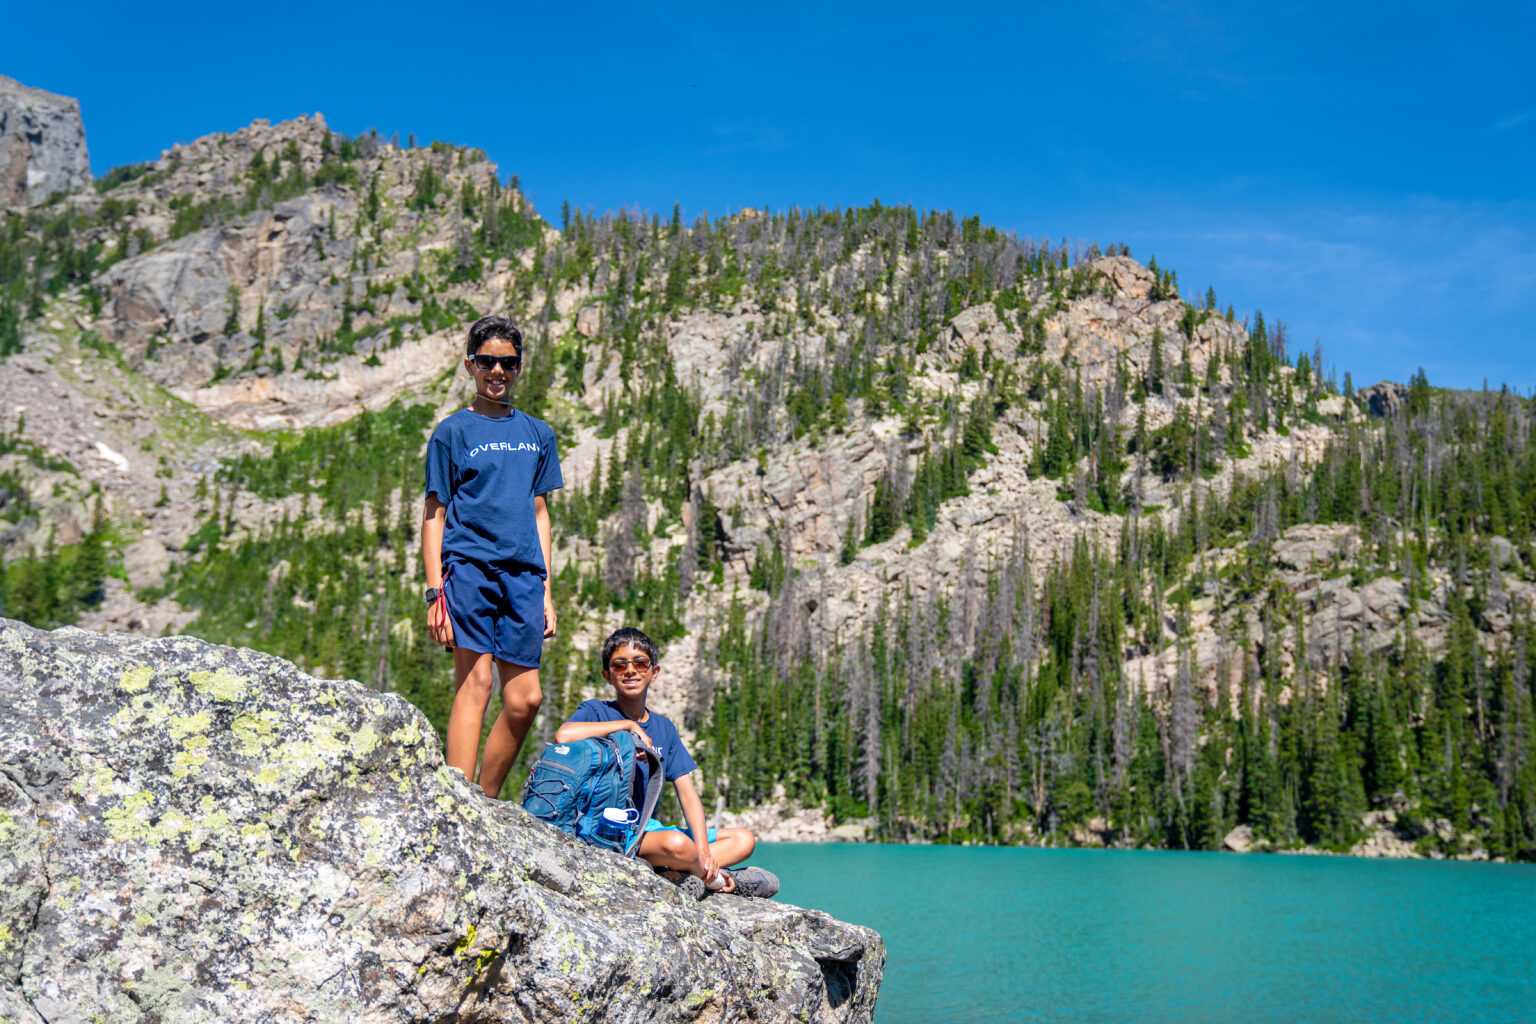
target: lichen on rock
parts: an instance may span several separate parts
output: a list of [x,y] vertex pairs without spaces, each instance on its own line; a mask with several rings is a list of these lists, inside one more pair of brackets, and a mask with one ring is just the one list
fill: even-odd
[[435,736],[408,702],[352,682],[318,679],[275,657],[181,638],[146,640],[67,629],[47,633],[0,619],[0,1019],[27,1021],[185,1021],[870,1020],[883,967],[884,943],[869,930],[776,902],[714,895],[696,904],[638,863],[580,845],[510,805],[487,800],[444,767]]

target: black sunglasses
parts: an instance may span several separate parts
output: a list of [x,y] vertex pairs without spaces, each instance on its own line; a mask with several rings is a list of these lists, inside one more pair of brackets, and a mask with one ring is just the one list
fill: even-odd
[[483,372],[488,372],[498,365],[505,371],[509,373],[515,371],[520,367],[521,359],[520,355],[502,356],[481,355],[477,354],[471,357],[476,368]]

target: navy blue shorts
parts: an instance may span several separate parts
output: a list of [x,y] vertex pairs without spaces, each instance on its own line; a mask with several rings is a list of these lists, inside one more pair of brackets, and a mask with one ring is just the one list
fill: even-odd
[[445,587],[456,647],[479,653],[490,653],[496,658],[518,666],[537,668],[541,662],[544,628],[545,578],[534,571],[511,572],[466,561],[454,561],[446,568]]

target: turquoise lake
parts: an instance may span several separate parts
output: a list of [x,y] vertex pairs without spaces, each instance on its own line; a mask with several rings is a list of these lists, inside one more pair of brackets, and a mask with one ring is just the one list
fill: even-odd
[[1025,1021],[1237,1022],[1536,1021],[1536,866],[1194,853],[859,845],[762,844],[752,862],[776,871],[784,885],[779,899],[877,929],[887,941],[888,959],[875,1016],[877,1024]]

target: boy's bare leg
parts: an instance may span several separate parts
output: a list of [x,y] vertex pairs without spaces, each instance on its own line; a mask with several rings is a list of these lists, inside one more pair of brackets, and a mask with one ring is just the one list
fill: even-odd
[[[685,832],[671,829],[646,833],[643,837],[637,855],[654,866],[691,872],[696,868],[697,851],[693,841]],[[728,867],[741,863],[750,857],[755,847],[755,837],[750,830],[737,828],[717,828],[717,839],[710,844],[710,854],[721,867]]]
[[462,771],[468,781],[474,782],[477,758],[485,713],[492,693],[492,655],[456,647],[454,651],[456,691],[448,725],[446,760],[449,765]]
[[710,844],[710,853],[721,867],[731,867],[747,860],[755,848],[755,836],[750,830],[738,828],[719,828],[716,840]]
[[502,707],[488,735],[480,772],[480,783],[485,793],[493,798],[497,796],[514,762],[541,704],[542,698],[538,669],[516,665],[497,659],[496,665],[502,684]]

